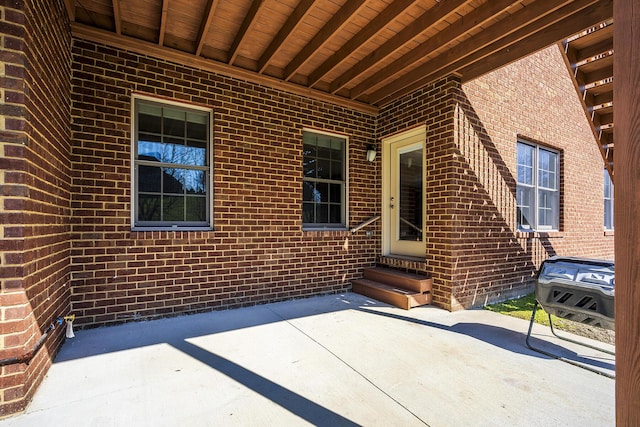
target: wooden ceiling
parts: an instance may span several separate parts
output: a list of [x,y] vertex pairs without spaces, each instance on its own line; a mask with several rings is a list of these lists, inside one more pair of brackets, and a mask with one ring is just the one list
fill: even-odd
[[541,49],[613,16],[612,0],[247,0],[65,0],[75,36],[148,54],[255,82],[270,85],[353,108],[373,111],[444,76],[455,73],[466,81]]

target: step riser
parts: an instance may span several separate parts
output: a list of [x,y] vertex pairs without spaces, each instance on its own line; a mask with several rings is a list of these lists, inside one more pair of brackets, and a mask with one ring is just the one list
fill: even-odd
[[376,288],[358,283],[355,280],[352,285],[354,292],[403,309],[408,310],[410,307],[409,299],[407,295],[391,293],[379,288]]
[[432,286],[432,279],[424,277],[383,268],[369,268],[364,270],[364,278],[374,281],[409,290],[418,293],[423,293],[431,290]]
[[[412,289],[408,289],[398,286],[394,283],[383,283],[365,278],[352,281],[352,291],[406,310],[421,305],[430,304],[432,300],[432,296],[429,290],[422,292],[416,292]],[[386,276],[374,276],[379,279],[388,277]],[[406,280],[407,273],[399,273],[404,275]],[[420,280],[424,280],[422,277]],[[403,282],[401,279],[399,282]]]

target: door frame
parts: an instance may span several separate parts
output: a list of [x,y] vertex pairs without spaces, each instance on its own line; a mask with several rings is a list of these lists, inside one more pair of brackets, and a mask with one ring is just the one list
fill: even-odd
[[[391,228],[392,222],[391,220],[393,213],[390,206],[391,188],[393,182],[394,182],[392,173],[397,172],[392,169],[393,164],[392,153],[392,145],[396,143],[405,142],[409,145],[410,144],[422,143],[423,153],[426,148],[426,125],[422,125],[382,139],[381,138],[382,156],[382,198],[381,202],[382,224],[382,254],[387,256],[418,257],[422,258],[426,256],[426,160],[422,162],[423,191],[422,200],[424,205],[422,211],[422,239],[421,246],[415,245],[417,249],[403,253],[392,252],[391,241],[393,236]],[[395,183],[399,182],[396,178]]]

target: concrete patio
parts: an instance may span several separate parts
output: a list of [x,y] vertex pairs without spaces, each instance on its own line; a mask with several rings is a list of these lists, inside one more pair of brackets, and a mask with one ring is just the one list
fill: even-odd
[[[24,414],[0,421],[2,426],[105,426],[313,425],[546,426],[614,426],[614,380],[534,352],[524,345],[529,322],[482,310],[471,310],[452,313],[428,306],[403,311],[355,294],[344,294],[159,320],[125,324],[114,327],[77,331],[75,338],[67,340],[34,399]],[[534,326],[534,344],[612,373],[615,359],[552,338],[547,327]]]

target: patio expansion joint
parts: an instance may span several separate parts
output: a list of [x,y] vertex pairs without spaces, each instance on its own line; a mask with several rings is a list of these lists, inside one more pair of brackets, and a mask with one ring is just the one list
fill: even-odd
[[286,318],[282,316],[271,308],[267,306],[267,309],[270,311],[282,321],[286,323],[317,345],[323,349],[376,389],[406,411],[423,424],[429,427],[430,425],[409,408],[391,395],[365,375],[333,351],[302,329]]

